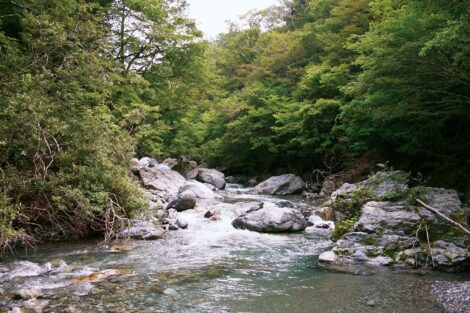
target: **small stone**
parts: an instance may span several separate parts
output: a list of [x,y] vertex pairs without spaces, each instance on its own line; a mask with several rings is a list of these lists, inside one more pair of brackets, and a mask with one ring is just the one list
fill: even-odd
[[12,293],[15,298],[24,299],[34,299],[40,297],[42,294],[39,290],[31,288],[24,288],[26,289],[21,289],[17,290]]
[[368,305],[366,306],[374,307],[376,304],[375,300],[368,300],[366,304]]
[[177,293],[175,289],[171,288],[167,288],[169,289],[165,289],[163,293],[167,295],[175,295]]
[[168,226],[168,230],[173,231],[175,231],[179,229],[179,227],[177,225],[173,224],[169,224]]
[[204,218],[210,218],[214,216],[215,214],[215,213],[209,210],[210,211],[208,211],[204,214]]
[[176,223],[177,226],[182,229],[186,229],[188,226],[188,222],[182,218],[178,217],[180,218],[177,218]]

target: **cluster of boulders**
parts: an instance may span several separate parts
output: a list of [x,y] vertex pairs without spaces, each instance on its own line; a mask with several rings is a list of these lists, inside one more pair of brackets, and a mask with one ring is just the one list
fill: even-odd
[[[168,230],[184,229],[188,227],[188,223],[179,217],[177,213],[196,208],[197,203],[210,201],[217,202],[223,199],[216,191],[225,189],[227,182],[223,173],[217,170],[199,166],[196,162],[184,157],[177,159],[167,159],[160,163],[154,159],[146,157],[132,160],[132,172],[137,176],[149,199],[152,216],[145,221],[141,220],[132,221],[131,225],[119,234],[120,238],[142,239],[146,240],[163,238]],[[304,230],[308,225],[315,225],[307,220],[311,213],[305,214],[305,208],[296,208],[287,206],[280,203],[263,203],[242,213],[232,223],[235,228],[274,233],[283,232],[296,232]],[[305,183],[300,177],[290,174],[271,177],[257,184],[257,179],[245,179],[250,184],[255,185],[254,192],[268,195],[281,196],[299,193],[305,190]],[[227,179],[233,184],[240,183],[239,178],[231,177]],[[208,218],[217,219],[209,210],[206,214]]]
[[455,191],[438,188],[420,187],[410,188],[408,174],[400,171],[380,172],[357,184],[345,184],[335,192],[331,196],[319,213],[329,212],[336,225],[334,236],[336,240],[333,249],[320,255],[319,260],[323,266],[360,264],[393,266],[430,267],[448,271],[454,271],[466,268],[470,265],[470,237],[454,225],[417,203],[416,199],[420,199],[446,216],[468,228],[468,208],[464,207]]
[[163,238],[168,230],[184,229],[188,227],[188,223],[177,215],[181,212],[194,208],[200,200],[217,199],[221,198],[214,191],[226,188],[225,175],[221,172],[214,169],[209,169],[198,166],[196,162],[184,157],[177,159],[167,159],[160,163],[155,159],[145,157],[131,160],[132,171],[139,180],[149,201],[150,212],[152,216],[146,216],[139,220],[131,221],[131,225],[119,234],[119,238],[127,238],[149,240]]
[[[455,191],[437,188],[419,187],[410,187],[409,174],[399,171],[377,172],[360,183],[342,185],[322,205],[317,207],[284,201],[262,202],[247,209],[235,216],[232,224],[235,228],[268,233],[285,233],[302,231],[309,226],[333,231],[334,247],[318,257],[322,266],[347,264],[390,265],[437,268],[444,270],[458,270],[470,266],[470,238],[458,228],[417,203],[417,197],[439,210],[443,214],[468,228],[468,209],[464,207]],[[211,200],[214,205],[223,199],[216,191],[231,185],[243,182],[254,185],[252,192],[276,197],[302,193],[318,200],[319,195],[306,191],[306,183],[298,176],[290,174],[271,177],[259,183],[255,179],[230,177],[226,180],[223,172],[198,166],[196,162],[184,157],[178,159],[168,159],[160,164],[154,158],[133,159],[133,172],[138,176],[150,199],[150,204],[155,210],[154,221],[136,221],[121,233],[121,237],[144,239],[158,239],[164,236],[166,230],[186,229],[189,224],[178,216],[178,212],[194,209],[201,201]],[[209,210],[205,214],[206,218],[216,219],[215,213]]]

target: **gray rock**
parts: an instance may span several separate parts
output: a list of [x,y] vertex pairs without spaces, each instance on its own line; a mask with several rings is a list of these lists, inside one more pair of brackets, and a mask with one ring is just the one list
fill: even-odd
[[355,231],[362,231],[370,233],[379,231],[387,233],[393,233],[398,235],[407,234],[411,234],[416,229],[416,225],[420,222],[420,216],[414,211],[401,203],[389,202],[375,202],[373,201],[366,204],[362,207],[362,214],[355,226]]
[[335,263],[338,261],[338,257],[334,251],[327,251],[320,254],[319,258],[319,262],[330,263]]
[[286,175],[275,176],[270,178],[259,184],[255,187],[255,191],[262,194],[279,195],[288,195],[292,194],[299,193],[305,189],[305,182],[299,177],[295,175],[291,174],[284,174]]
[[8,266],[8,270],[1,274],[0,275],[0,283],[8,281],[18,277],[29,277],[38,276],[47,273],[51,271],[53,267],[51,263],[46,263],[41,265],[39,264],[27,261],[18,261],[13,263]]
[[214,186],[219,189],[223,190],[225,187],[226,183],[225,179],[225,175],[221,172],[214,169],[200,168],[198,173],[197,176],[197,180],[201,182],[210,184]]
[[[464,209],[456,191],[440,188],[428,188],[422,188],[422,192],[424,193],[424,197],[423,201],[433,207],[438,209],[441,213],[455,220],[457,220],[465,225],[467,221],[466,219],[467,213]],[[430,211],[424,208],[420,208],[421,213],[431,225],[437,226],[441,226],[449,228],[449,224],[441,218],[437,216]]]
[[377,266],[389,266],[395,263],[395,261],[391,258],[387,256],[378,256],[376,257],[372,257],[368,258],[367,263],[368,265]]
[[196,206],[197,202],[197,198],[195,194],[191,191],[187,190],[183,192],[177,195],[177,196],[174,200],[170,202],[168,208],[174,209],[179,212],[181,212],[192,209]]
[[439,267],[444,268],[448,268],[458,266],[462,264],[465,265],[470,265],[470,253],[466,248],[459,247],[452,243],[440,240],[432,244],[432,256],[435,264]]
[[218,198],[220,197],[216,194],[209,188],[204,184],[200,182],[192,180],[187,182],[179,189],[180,194],[182,192],[189,191],[193,192],[198,199],[213,199]]
[[176,224],[179,228],[184,229],[188,228],[188,222],[184,219],[180,217],[178,217],[176,221]]
[[271,203],[266,203],[260,208],[255,208],[246,212],[234,220],[232,224],[235,228],[242,229],[246,229],[259,232],[268,233],[298,232],[304,230],[307,226],[307,222],[299,210],[287,208],[283,208]]
[[139,166],[142,167],[156,167],[154,166],[158,165],[158,161],[152,158],[146,157],[145,157],[139,160]]
[[177,164],[178,166],[178,160],[174,158],[168,158],[166,159],[161,163],[167,166],[171,169],[173,169]]
[[168,199],[172,197],[177,194],[179,190],[186,182],[185,178],[175,171],[171,170],[168,166],[164,165],[157,165],[153,167],[143,167],[139,168],[139,175],[141,179],[143,186],[148,189],[153,193],[162,198]]
[[118,234],[118,238],[123,239],[128,239],[128,238],[140,240],[154,240],[161,239],[165,236],[165,231],[160,227],[156,227],[153,223],[145,221],[135,221],[132,226],[125,229]]
[[183,156],[178,159],[177,163],[173,168],[173,170],[177,171],[179,173],[188,180],[196,178],[199,170],[198,165],[195,161],[190,160],[188,157]]
[[335,225],[334,222],[328,221],[323,220],[320,216],[313,214],[308,219],[308,224],[317,228],[328,229],[334,230],[335,229]]
[[346,199],[350,198],[355,191],[362,188],[367,190],[370,194],[371,199],[379,200],[381,198],[385,198],[382,200],[389,200],[389,198],[399,197],[401,195],[405,194],[409,189],[407,184],[409,176],[406,172],[398,171],[392,171],[388,172],[378,172],[367,179],[361,182],[354,184],[344,183],[339,189],[332,193],[331,198],[334,200],[339,198]]

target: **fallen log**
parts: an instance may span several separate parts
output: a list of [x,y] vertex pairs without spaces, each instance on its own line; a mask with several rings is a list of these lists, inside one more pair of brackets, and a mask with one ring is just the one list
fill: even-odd
[[461,229],[468,235],[470,235],[470,230],[461,224],[453,220],[442,213],[437,209],[432,207],[421,200],[419,199],[417,199],[415,200],[425,208],[434,213],[449,223],[454,225]]

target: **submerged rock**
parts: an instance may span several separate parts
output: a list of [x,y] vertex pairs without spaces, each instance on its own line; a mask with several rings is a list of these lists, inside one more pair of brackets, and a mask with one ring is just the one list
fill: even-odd
[[198,172],[197,179],[197,180],[201,182],[210,184],[221,190],[225,188],[226,183],[225,179],[225,175],[221,172],[214,169],[200,168]]
[[113,245],[110,250],[112,252],[128,252],[132,250],[132,247],[128,245]]
[[305,188],[305,182],[299,177],[295,175],[291,174],[284,174],[286,175],[275,176],[268,179],[259,184],[255,186],[255,191],[262,194],[277,195],[289,195],[298,193],[302,192]]
[[204,214],[204,218],[210,218],[216,215],[215,214],[213,211],[209,210]]
[[52,271],[53,267],[51,263],[46,263],[41,265],[39,264],[27,261],[18,261],[9,265],[4,273],[0,274],[0,283],[8,281],[18,277],[29,277],[38,276]]
[[272,233],[295,232],[303,231],[307,226],[307,222],[301,212],[297,210],[278,206],[271,203],[266,203],[259,208],[255,208],[243,214],[234,220],[232,224],[235,228],[244,229],[266,233]]

